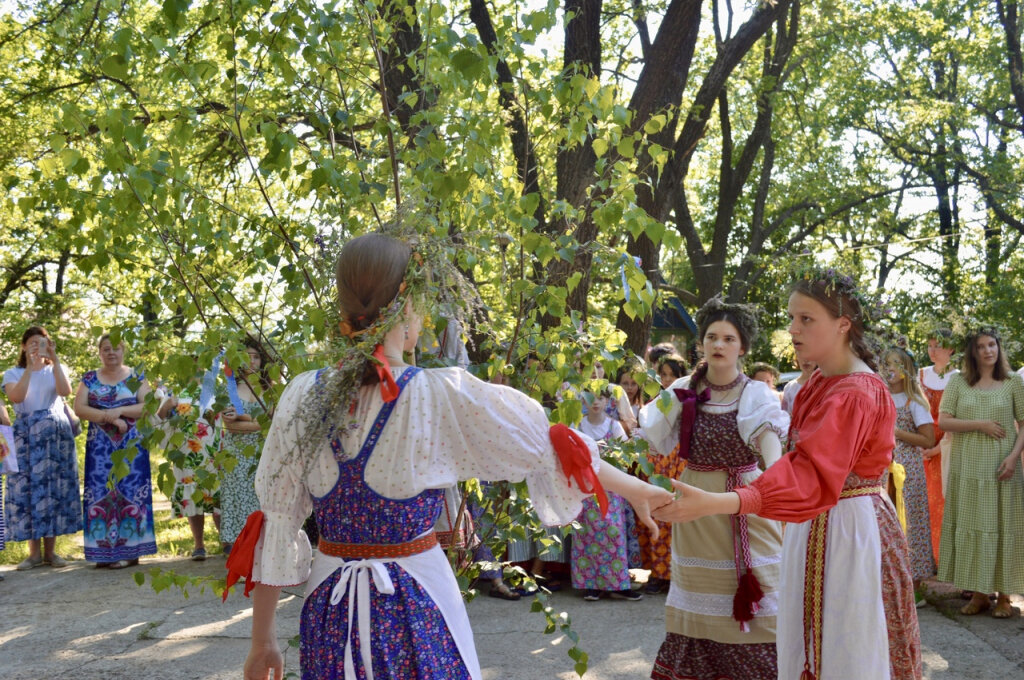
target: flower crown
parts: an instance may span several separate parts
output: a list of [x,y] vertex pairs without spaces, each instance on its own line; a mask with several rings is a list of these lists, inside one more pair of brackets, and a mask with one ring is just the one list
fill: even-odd
[[[859,288],[854,278],[832,267],[822,267],[813,264],[798,269],[796,279],[823,286],[827,295],[837,297],[840,316],[847,316],[856,321],[861,321],[866,327],[890,316],[893,312],[878,296],[867,294]],[[856,300],[860,311],[843,309],[843,298]]]
[[[434,311],[458,322],[465,328],[482,317],[483,303],[476,289],[464,276],[456,264],[456,257],[460,248],[442,225],[430,220],[427,206],[422,206],[416,214],[407,209],[377,232],[408,244],[412,251],[403,279],[393,300],[381,308],[372,323],[360,329],[361,318],[342,318],[337,308],[331,312],[328,331],[332,335],[327,349],[333,364],[319,373],[316,388],[308,392],[303,405],[304,418],[301,450],[312,451],[346,431],[357,428],[356,397],[368,367],[376,367],[379,374],[387,374],[381,346],[385,337],[404,317],[409,302],[427,318]],[[325,245],[318,242],[325,255],[319,259],[325,267],[333,267],[343,244],[333,253],[328,253]]]

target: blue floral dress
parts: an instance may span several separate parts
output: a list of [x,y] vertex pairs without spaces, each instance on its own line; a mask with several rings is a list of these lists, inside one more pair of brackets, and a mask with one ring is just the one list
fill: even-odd
[[[421,584],[393,561],[385,565],[394,586],[394,594],[386,595],[373,590],[369,602],[373,624],[372,664],[374,677],[392,680],[460,680],[470,678],[469,673],[441,612]],[[325,497],[312,499],[322,540],[340,543],[377,545],[405,543],[432,529],[442,509],[444,501],[444,489],[429,489],[409,499],[397,500],[383,497],[368,487],[363,479],[364,468],[380,433],[394,408],[395,402],[390,402],[382,408],[366,441],[355,458],[338,462],[340,473],[335,487]],[[344,648],[338,643],[349,637],[348,598],[341,597],[336,605],[330,601],[344,570],[339,569],[308,595],[303,606],[300,650],[303,679],[344,679]],[[402,388],[420,369],[407,370],[398,381]],[[358,651],[354,654],[357,677],[366,677]],[[350,640],[357,651],[363,643],[357,630],[352,630]],[[342,455],[340,444],[336,439],[332,445],[338,455]]]
[[[89,422],[86,450],[83,507],[85,528],[84,533],[85,559],[103,564],[157,553],[154,528],[149,452],[138,443],[140,437],[133,419],[127,419],[130,428],[123,434],[112,424]],[[102,383],[94,370],[83,375],[82,382],[88,390],[88,405],[93,408],[108,409],[138,404],[136,392],[141,376],[134,374],[114,385]],[[128,474],[111,485],[115,460],[123,460],[128,467]]]

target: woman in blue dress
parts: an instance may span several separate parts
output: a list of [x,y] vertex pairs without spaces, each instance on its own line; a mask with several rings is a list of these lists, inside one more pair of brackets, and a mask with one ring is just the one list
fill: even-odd
[[[671,494],[600,463],[594,441],[558,425],[551,427],[541,405],[515,389],[486,383],[457,368],[422,369],[408,364],[405,356],[415,348],[423,322],[417,310],[438,295],[425,287],[441,279],[447,261],[442,250],[423,252],[387,235],[369,234],[347,242],[336,266],[342,331],[353,343],[337,367],[300,374],[281,395],[255,478],[263,514],[251,517],[227,562],[233,576],[242,572],[254,593],[252,646],[244,669],[247,680],[262,680],[283,675],[274,618],[280,587],[308,582],[300,629],[302,678],[361,680],[478,680],[482,677],[465,608],[454,576],[432,529],[442,507],[444,489],[464,479],[527,481],[538,517],[547,525],[570,523],[580,511],[584,499],[604,486],[633,502],[640,519],[653,526],[649,510],[671,501]],[[322,534],[315,557],[300,527],[312,507]]]
[[19,471],[9,475],[5,506],[8,540],[28,541],[29,556],[16,567],[22,571],[45,565],[59,567],[66,566],[67,561],[54,552],[56,536],[75,533],[80,530],[77,460],[73,435],[63,398],[71,393],[71,386],[57,355],[55,345],[44,328],[32,326],[23,335],[18,365],[4,373],[3,390],[14,405],[16,417],[13,427]]
[[[85,558],[101,568],[119,569],[138,564],[139,556],[157,553],[154,529],[149,452],[140,445],[136,422],[143,415],[143,402],[150,389],[144,378],[123,363],[124,345],[113,346],[108,335],[103,335],[98,346],[102,367],[84,375],[75,396],[75,413],[89,423],[86,451],[83,507]],[[117,461],[127,466],[127,475],[112,474]],[[115,477],[112,489],[108,483]]]

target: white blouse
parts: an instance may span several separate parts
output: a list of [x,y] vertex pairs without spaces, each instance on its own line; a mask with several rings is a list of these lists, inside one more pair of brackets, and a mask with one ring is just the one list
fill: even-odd
[[[46,364],[41,370],[31,372],[29,386],[23,402],[13,404],[15,413],[19,415],[27,415],[40,410],[48,410],[55,411],[64,409],[57,393],[52,364]],[[5,371],[2,382],[5,390],[8,385],[13,385],[19,381],[27,369],[19,367],[14,367]]]
[[897,408],[902,408],[908,404],[909,399],[910,406],[910,411],[915,427],[934,423],[929,407],[924,406],[915,400],[910,400],[908,395],[904,392],[900,393],[892,393],[894,403]]
[[[410,498],[427,489],[448,487],[464,479],[527,481],[533,506],[545,525],[568,524],[579,514],[585,494],[566,478],[550,442],[548,421],[541,404],[512,388],[486,383],[457,368],[424,369],[405,385],[365,467],[364,481],[381,496],[396,499]],[[252,578],[267,585],[297,585],[308,578],[311,550],[301,525],[312,509],[311,496],[321,497],[332,491],[340,471],[328,441],[322,442],[309,465],[302,466],[296,454],[305,424],[298,412],[315,382],[315,370],[299,375],[283,392],[266,440],[254,483],[266,521],[256,552]],[[357,410],[359,426],[341,437],[342,449],[354,459],[383,403],[378,385],[360,389]],[[595,473],[600,463],[595,442],[585,435]],[[406,369],[402,367],[391,370],[396,379]]]
[[[764,383],[757,381],[749,381],[741,393],[737,413],[737,426],[742,440],[756,450],[761,451],[759,438],[766,429],[773,430],[784,444],[790,422],[789,414],[782,410],[776,393]],[[672,390],[689,388],[690,377],[686,376],[677,380],[652,401],[640,409],[639,421],[645,438],[657,452],[664,454],[671,452],[679,442],[679,420],[682,409],[680,400]],[[771,465],[775,460],[765,460],[765,465]]]
[[920,370],[920,378],[922,385],[932,390],[939,391],[944,391],[953,375],[959,374],[959,371],[955,369],[950,369],[941,375],[937,374],[934,366],[927,366]]

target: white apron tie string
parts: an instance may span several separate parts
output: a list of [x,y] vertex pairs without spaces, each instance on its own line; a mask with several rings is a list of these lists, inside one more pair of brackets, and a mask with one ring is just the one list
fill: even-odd
[[[344,671],[346,680],[358,680],[353,659],[351,641],[353,621],[353,611],[357,602],[359,611],[358,624],[361,646],[361,659],[367,680],[374,680],[372,668],[372,632],[371,623],[369,578],[371,574],[378,592],[389,595],[394,593],[394,586],[384,562],[394,560],[364,559],[344,563],[341,569],[341,574],[332,592],[330,600],[331,605],[338,605],[347,590],[348,594],[348,627],[345,648]],[[353,587],[349,587],[354,578]]]

